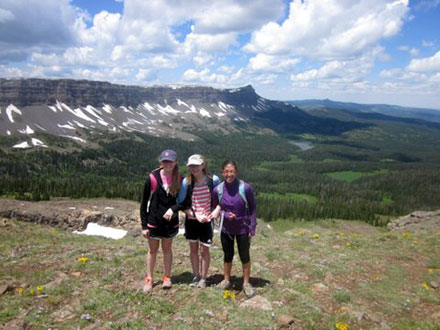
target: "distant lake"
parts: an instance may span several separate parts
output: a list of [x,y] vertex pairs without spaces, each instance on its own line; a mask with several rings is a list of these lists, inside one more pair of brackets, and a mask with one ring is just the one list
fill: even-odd
[[289,142],[297,146],[303,151],[309,150],[313,148],[314,147],[311,143],[303,141],[298,141],[290,140]]

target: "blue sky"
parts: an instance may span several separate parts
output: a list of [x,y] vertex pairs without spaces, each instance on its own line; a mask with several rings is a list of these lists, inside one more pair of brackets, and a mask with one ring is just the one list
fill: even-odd
[[382,103],[440,109],[440,0],[296,0],[290,1],[262,0],[46,0],[2,0],[0,4],[0,77],[34,77],[87,79],[137,85],[183,84],[233,88],[251,84],[261,96],[271,99],[290,100],[315,98],[364,103]]

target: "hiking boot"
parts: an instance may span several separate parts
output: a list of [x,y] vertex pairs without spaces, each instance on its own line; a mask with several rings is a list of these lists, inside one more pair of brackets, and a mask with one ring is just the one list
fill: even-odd
[[220,282],[217,286],[219,288],[223,290],[228,290],[232,288],[231,282],[226,280],[224,280]]
[[148,294],[151,293],[151,292],[153,288],[153,282],[151,278],[147,278],[147,276],[145,279],[145,283],[143,289],[144,294]]
[[172,283],[170,277],[169,277],[165,275],[163,277],[163,283],[162,288],[165,289],[171,289],[172,285]]
[[194,276],[189,285],[191,287],[196,287],[198,284],[200,280],[200,276]]
[[202,288],[202,289],[206,288],[207,284],[206,285],[206,280],[204,279],[200,279],[200,280],[197,284],[197,288]]
[[250,298],[254,296],[255,294],[255,292],[251,284],[249,283],[245,283],[247,284],[243,284],[243,291],[247,298]]

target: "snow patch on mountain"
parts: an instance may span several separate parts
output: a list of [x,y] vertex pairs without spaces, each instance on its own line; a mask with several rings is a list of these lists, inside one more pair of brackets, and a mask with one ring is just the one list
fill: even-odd
[[74,136],[64,135],[60,135],[60,136],[68,138],[84,143],[88,142],[87,141],[81,138]]
[[19,132],[23,134],[34,134],[34,130],[33,130],[28,126],[30,125],[26,125],[26,128],[22,130],[18,129],[18,133]]
[[68,124],[64,124],[64,125],[57,124],[58,127],[63,128],[74,130],[76,129],[72,126]]
[[211,115],[210,114],[206,109],[202,108],[199,111],[199,112],[201,116],[211,118]]
[[175,115],[180,113],[182,112],[173,108],[169,105],[168,104],[164,107],[159,104],[157,104],[157,108],[159,112],[165,115],[171,114]]
[[112,107],[110,105],[106,104],[105,103],[103,107],[102,108],[102,109],[109,114],[112,114]]
[[11,147],[13,148],[20,149],[24,149],[31,148],[31,144],[30,146],[29,143],[27,141],[23,141],[25,142],[22,142]]
[[41,140],[34,138],[31,139],[32,145],[39,147],[46,147],[48,146],[44,144]]
[[14,123],[14,119],[12,113],[14,112],[19,115],[21,116],[22,114],[21,110],[17,108],[17,107],[12,104],[10,104],[6,109],[6,113],[10,122],[13,123]]

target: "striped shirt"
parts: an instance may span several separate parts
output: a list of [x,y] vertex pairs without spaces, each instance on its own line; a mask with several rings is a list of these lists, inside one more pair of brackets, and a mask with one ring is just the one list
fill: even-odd
[[211,212],[211,194],[209,188],[207,184],[202,184],[204,185],[195,185],[193,189],[192,200],[192,209],[194,213],[197,213],[205,215],[209,215]]

